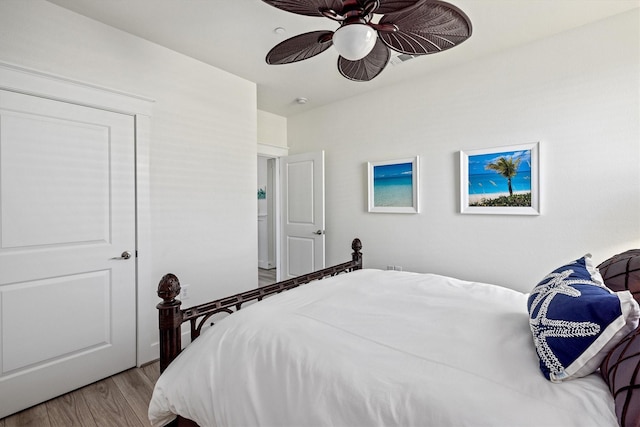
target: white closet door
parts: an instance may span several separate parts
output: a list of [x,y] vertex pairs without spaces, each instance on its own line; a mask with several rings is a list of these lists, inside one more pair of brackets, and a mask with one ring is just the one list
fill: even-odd
[[[6,91],[0,92],[0,418],[131,367],[136,364],[135,247],[135,169],[134,120],[132,116]],[[131,253],[130,259],[120,256],[125,252]]]

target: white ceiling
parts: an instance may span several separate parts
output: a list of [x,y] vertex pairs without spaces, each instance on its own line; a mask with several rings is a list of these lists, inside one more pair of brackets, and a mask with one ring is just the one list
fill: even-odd
[[[284,116],[290,116],[309,109],[405,80],[423,77],[433,70],[451,66],[548,36],[635,8],[640,8],[640,0],[448,0],[468,14],[473,26],[473,36],[458,47],[433,55],[422,56],[398,65],[389,65],[379,76],[370,82],[353,82],[341,77],[336,67],[338,55],[333,48],[305,61],[284,65],[267,65],[264,59],[266,54],[274,45],[287,38],[312,30],[337,28],[337,24],[326,18],[301,16],[277,9],[259,0],[47,0],[53,3],[189,56],[257,83],[258,109]],[[287,30],[284,36],[274,33],[275,27],[283,27]],[[308,103],[302,106],[294,101],[299,97],[308,98]]]

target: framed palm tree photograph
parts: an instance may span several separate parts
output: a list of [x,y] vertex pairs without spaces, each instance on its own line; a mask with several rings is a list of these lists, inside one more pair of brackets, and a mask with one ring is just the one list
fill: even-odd
[[500,214],[523,215],[539,215],[539,142],[534,143],[465,151],[460,151],[460,212],[466,214]]

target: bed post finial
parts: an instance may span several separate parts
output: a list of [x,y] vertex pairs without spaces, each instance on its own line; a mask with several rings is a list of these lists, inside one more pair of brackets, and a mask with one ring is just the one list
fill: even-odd
[[181,351],[181,328],[182,320],[181,301],[176,299],[180,292],[180,283],[177,277],[173,274],[166,274],[159,283],[157,293],[159,297],[164,300],[157,305],[159,316],[160,372],[162,372]]
[[355,238],[352,242],[352,246],[351,246],[354,252],[352,254],[352,258],[353,262],[357,263],[357,266],[352,269],[357,270],[362,269],[362,255],[361,251],[362,247],[362,244],[359,238]]
[[180,294],[181,288],[180,282],[177,277],[173,274],[169,273],[162,277],[161,281],[159,283],[157,292],[158,296],[164,300],[164,302],[169,303],[174,301],[176,297]]

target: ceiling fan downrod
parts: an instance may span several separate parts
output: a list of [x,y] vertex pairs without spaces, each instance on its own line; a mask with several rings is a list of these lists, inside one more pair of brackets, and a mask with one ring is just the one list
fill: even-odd
[[356,0],[347,0],[343,2],[342,12],[339,13],[332,9],[324,8],[319,9],[320,14],[328,18],[343,24],[361,23],[368,24],[372,18],[375,11],[379,6],[379,0],[371,0],[362,5]]

